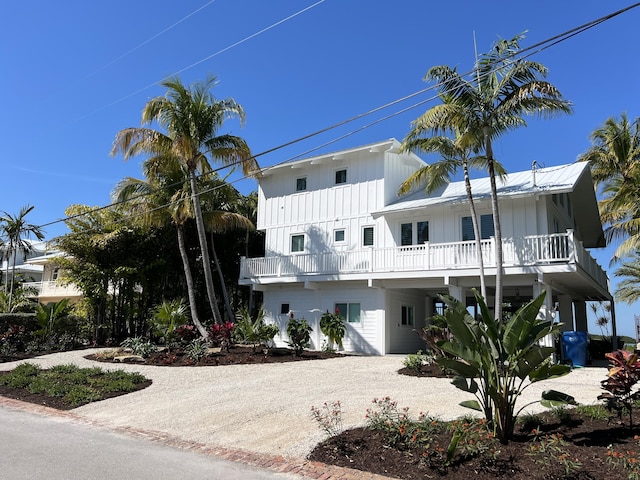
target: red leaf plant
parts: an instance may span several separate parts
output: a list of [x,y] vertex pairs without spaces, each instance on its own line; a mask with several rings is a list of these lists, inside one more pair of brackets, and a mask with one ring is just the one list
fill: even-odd
[[598,398],[604,400],[606,408],[610,411],[615,411],[622,423],[622,413],[626,410],[629,415],[629,428],[633,427],[632,412],[634,401],[640,398],[640,392],[635,387],[640,379],[640,361],[636,353],[631,353],[625,350],[619,350],[605,354],[610,363],[608,374],[606,379],[601,382],[602,388],[607,391],[598,396]]

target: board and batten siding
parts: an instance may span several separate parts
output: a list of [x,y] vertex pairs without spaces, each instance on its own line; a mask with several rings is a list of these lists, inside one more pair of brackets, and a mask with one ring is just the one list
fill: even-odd
[[276,345],[286,347],[288,338],[286,332],[289,316],[285,313],[280,313],[283,304],[288,304],[290,309],[294,314],[295,318],[304,318],[313,329],[311,336],[312,342],[311,349],[321,349],[324,338],[320,331],[319,322],[322,315],[326,310],[333,311],[336,303],[360,303],[361,314],[360,323],[347,323],[347,332],[343,341],[344,351],[354,351],[371,354],[386,354],[385,348],[384,305],[384,297],[378,290],[356,285],[347,286],[343,285],[327,286],[317,290],[306,289],[299,285],[288,285],[286,290],[275,287],[266,289],[264,299],[265,322],[274,323],[279,327],[280,332],[275,339]]

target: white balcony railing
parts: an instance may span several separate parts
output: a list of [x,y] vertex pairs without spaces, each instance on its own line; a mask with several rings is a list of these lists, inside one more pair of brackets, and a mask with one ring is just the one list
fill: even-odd
[[[350,251],[271,256],[256,258],[243,258],[241,264],[240,279],[244,279],[306,275],[331,275],[357,273],[465,269],[477,267],[479,257],[475,241],[442,243],[427,243],[420,245],[383,248],[372,248]],[[565,233],[529,236],[517,238],[503,239],[503,258],[505,267],[559,264],[567,263],[578,264],[601,285],[608,286],[608,280],[606,274],[579,242],[575,241],[572,230]],[[491,239],[481,241],[481,250],[485,266],[490,267],[495,265],[495,241]]]
[[38,292],[38,296],[45,297],[76,297],[81,295],[80,291],[74,284],[64,284],[54,281],[45,281],[41,282],[24,282],[22,287],[33,288]]

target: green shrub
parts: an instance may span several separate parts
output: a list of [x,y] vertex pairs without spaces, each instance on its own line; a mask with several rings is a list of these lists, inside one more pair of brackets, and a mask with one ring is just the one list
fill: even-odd
[[121,347],[130,350],[134,355],[138,355],[144,358],[149,357],[153,352],[157,351],[157,347],[151,342],[141,337],[131,337],[126,339],[121,343]]
[[234,332],[234,339],[237,343],[246,344],[252,344],[255,352],[256,345],[260,345],[268,348],[273,343],[273,339],[279,332],[278,326],[274,324],[266,324],[264,321],[264,312],[262,308],[259,310],[255,320],[252,319],[249,311],[245,306],[236,313],[236,322]]
[[192,340],[185,348],[185,353],[189,359],[195,362],[198,362],[207,355],[208,352],[207,341],[201,338]]
[[326,350],[333,350],[333,345],[335,344],[339,350],[344,347],[342,341],[346,333],[346,325],[338,310],[332,314],[327,310],[322,316],[319,323],[321,333],[327,337],[328,343]]
[[422,353],[419,349],[416,354],[408,354],[404,360],[403,359],[403,364],[405,367],[419,372],[423,365],[427,365],[430,364],[433,357]]
[[287,326],[287,333],[289,337],[289,341],[286,342],[294,351],[294,356],[300,356],[305,348],[309,348],[311,341],[310,336],[312,329],[305,319],[295,319],[292,314]]

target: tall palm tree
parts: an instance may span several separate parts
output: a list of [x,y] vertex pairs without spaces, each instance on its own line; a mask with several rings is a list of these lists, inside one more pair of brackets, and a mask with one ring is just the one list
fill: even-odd
[[238,118],[242,123],[245,117],[243,108],[231,98],[219,100],[212,95],[211,90],[216,84],[216,76],[210,76],[203,82],[187,87],[176,77],[161,83],[167,90],[167,95],[151,99],[145,106],[142,113],[142,125],[158,124],[166,133],[146,127],[128,128],[117,133],[111,153],[123,153],[125,160],[142,153],[163,157],[169,155],[179,159],[188,175],[191,196],[198,234],[209,302],[215,323],[221,323],[222,319],[218,307],[211,269],[205,226],[200,203],[197,179],[198,174],[208,174],[211,170],[211,163],[227,166],[241,165],[244,174],[257,174],[259,167],[248,146],[242,138],[227,134],[217,135],[227,118]]
[[630,122],[624,112],[619,119],[611,117],[591,134],[592,147],[578,157],[578,161],[585,161],[589,163],[596,186],[600,187],[603,198],[599,202],[601,218],[605,226],[605,235],[608,243],[617,239],[622,241],[614,253],[613,262],[640,247],[640,119]]
[[640,300],[640,251],[636,251],[632,258],[622,263],[622,265],[615,271],[614,275],[617,277],[625,277],[618,285],[614,294],[617,301],[619,301],[630,304]]
[[[463,170],[467,199],[469,204],[478,255],[478,262],[482,297],[486,298],[487,294],[480,232],[469,172],[469,167],[487,169],[486,159],[482,156],[474,155],[480,148],[475,138],[469,136],[465,137],[456,132],[454,139],[444,136],[428,136],[437,128],[437,124],[428,125],[425,120],[418,125],[414,123],[414,127],[402,142],[401,151],[407,151],[439,154],[441,158],[438,162],[424,166],[415,172],[401,184],[398,191],[400,195],[407,193],[419,185],[424,185],[426,193],[432,193],[449,182],[459,169]],[[501,164],[495,162],[495,169],[502,178],[506,172]],[[446,95],[442,100],[446,105]],[[440,105],[432,108],[439,109]]]
[[480,56],[476,66],[476,75],[470,80],[465,79],[453,68],[445,65],[432,67],[427,73],[425,80],[437,82],[437,89],[449,100],[439,109],[431,109],[414,122],[418,127],[423,123],[437,125],[433,130],[435,134],[456,131],[473,137],[483,146],[491,188],[491,198],[496,248],[496,273],[495,318],[502,318],[502,276],[503,260],[502,239],[496,180],[497,174],[492,142],[498,137],[518,127],[526,126],[525,115],[532,115],[544,117],[572,112],[571,105],[551,83],[543,80],[547,74],[547,69],[540,63],[514,58],[520,50],[519,42],[524,35],[517,35],[511,39],[498,41],[490,52]]
[[142,163],[143,172],[147,180],[143,180],[130,177],[124,179],[117,184],[112,193],[113,200],[120,202],[127,201],[132,211],[139,213],[146,224],[154,226],[162,226],[169,222],[175,227],[178,241],[178,246],[182,261],[192,322],[196,327],[203,338],[208,339],[208,333],[199,318],[197,310],[195,288],[185,241],[185,223],[193,217],[188,184],[180,161],[172,157],[152,157]]
[[32,236],[41,241],[45,238],[42,230],[39,226],[28,223],[26,216],[36,207],[27,205],[20,209],[20,212],[15,216],[3,211],[0,217],[0,230],[5,242],[5,256],[7,263],[5,282],[5,292],[7,287],[9,262],[12,261],[12,276],[9,289],[8,304],[9,311],[11,310],[11,306],[15,280],[15,270],[17,254],[21,253],[24,257],[34,248],[29,240]]

